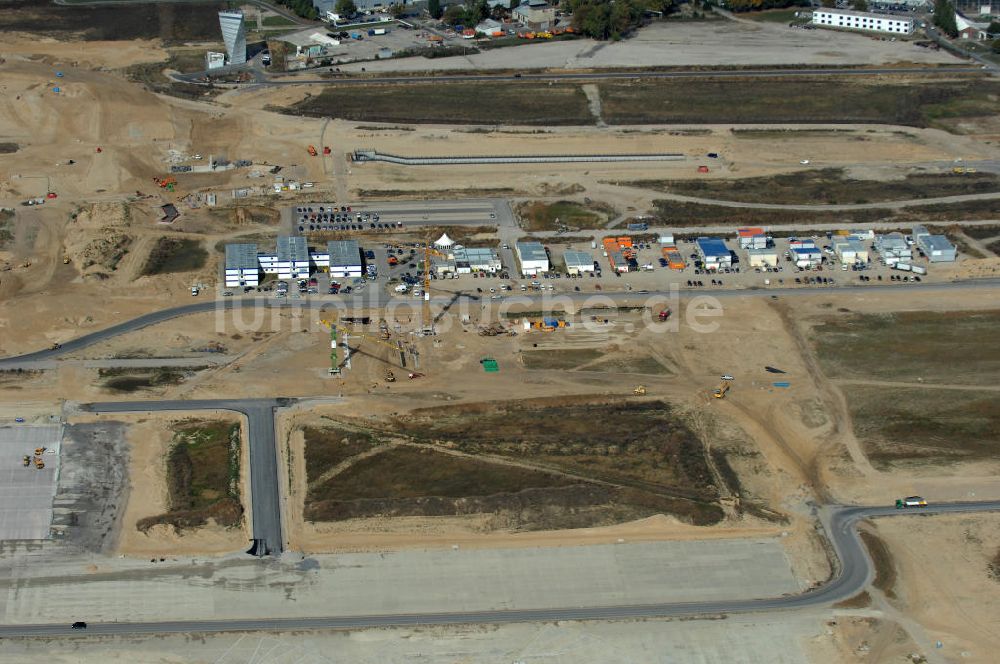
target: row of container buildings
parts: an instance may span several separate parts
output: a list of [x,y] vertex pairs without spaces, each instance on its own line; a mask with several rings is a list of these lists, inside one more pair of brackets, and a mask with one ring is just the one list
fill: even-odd
[[359,243],[355,240],[328,241],[324,251],[311,251],[305,238],[300,236],[280,236],[277,240],[274,252],[261,252],[255,243],[235,243],[225,245],[224,281],[226,288],[258,286],[263,274],[275,274],[279,280],[307,278],[315,272],[329,272],[332,277],[360,277],[364,272],[364,258]]

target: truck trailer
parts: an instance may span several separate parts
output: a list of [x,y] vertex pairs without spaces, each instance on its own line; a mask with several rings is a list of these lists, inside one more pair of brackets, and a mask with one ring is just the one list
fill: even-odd
[[919,496],[912,496],[896,500],[895,509],[916,508],[928,507],[926,500]]

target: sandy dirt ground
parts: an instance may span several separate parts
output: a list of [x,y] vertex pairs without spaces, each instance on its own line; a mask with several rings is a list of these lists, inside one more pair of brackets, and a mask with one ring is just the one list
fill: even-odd
[[[169,451],[174,427],[181,419],[161,416],[121,417],[116,415],[116,419],[132,420],[128,432],[128,442],[130,446],[128,503],[118,528],[119,536],[115,551],[126,556],[169,556],[195,553],[199,555],[228,554],[243,548],[250,539],[249,531],[250,515],[245,515],[242,527],[224,528],[211,521],[205,526],[181,532],[170,526],[155,526],[144,533],[136,529],[136,523],[144,518],[161,514],[168,510],[167,467],[166,455]],[[247,480],[248,458],[245,427],[241,432],[243,439],[241,494],[249,495]],[[198,415],[202,418],[231,418],[231,414],[205,412]]]
[[621,42],[595,43],[588,40],[568,41],[531,45],[526,48],[504,48],[469,56],[430,59],[412,58],[348,65],[341,69],[359,69],[364,66],[367,71],[412,71],[466,69],[587,68],[649,66],[733,65],[852,64],[874,65],[898,63],[955,64],[957,60],[945,52],[916,47],[910,41],[891,42],[845,32],[793,29],[781,24],[725,21],[714,21],[655,24],[641,30],[635,37]]
[[886,600],[886,615],[902,614],[920,624],[914,632],[923,642],[918,644],[937,656],[938,661],[994,662],[1000,643],[1000,581],[988,567],[1000,551],[1000,518],[996,515],[951,515],[907,520],[884,519],[877,522],[877,533],[889,545],[899,575],[893,591],[897,596]]

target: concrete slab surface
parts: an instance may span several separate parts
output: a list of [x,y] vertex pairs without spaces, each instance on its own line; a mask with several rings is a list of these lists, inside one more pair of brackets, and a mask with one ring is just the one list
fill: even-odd
[[112,558],[101,561],[97,569],[83,575],[78,559],[51,559],[41,563],[19,565],[12,579],[0,580],[0,596],[6,623],[60,622],[85,616],[95,621],[387,614],[563,607],[770,597],[800,590],[779,539],[742,539],[681,542],[636,543],[542,548],[408,551],[315,556],[304,559],[290,555],[267,562],[238,557],[193,561],[188,559],[159,563]]
[[214,664],[456,664],[460,663],[521,664],[746,664],[800,664],[811,660],[803,644],[823,633],[822,615],[812,613],[730,616],[724,620],[593,622],[572,622],[465,627],[366,630],[347,632],[260,633],[209,635],[194,639],[180,636],[109,639],[77,639],[60,642],[44,639],[6,639],[0,643],[0,664],[42,661],[53,664],[108,664],[143,662],[210,662]]
[[[49,538],[53,501],[58,473],[61,427],[50,425],[26,425],[0,427],[0,540],[36,540]],[[25,468],[23,464],[23,456],[34,455],[35,448],[46,447],[46,452],[41,455],[46,467],[38,470],[33,463]]]

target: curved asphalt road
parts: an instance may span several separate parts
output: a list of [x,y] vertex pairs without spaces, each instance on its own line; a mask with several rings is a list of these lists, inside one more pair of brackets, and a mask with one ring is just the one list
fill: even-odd
[[173,621],[122,623],[91,623],[86,631],[73,631],[69,624],[27,625],[0,625],[0,637],[125,635],[316,629],[357,629],[377,627],[429,625],[491,624],[563,620],[613,620],[704,615],[799,609],[825,605],[848,598],[863,590],[874,574],[871,561],[861,541],[856,528],[858,521],[871,517],[921,514],[960,513],[1000,510],[1000,501],[942,504],[918,510],[914,509],[900,511],[890,507],[827,507],[820,514],[839,560],[839,570],[834,579],[820,588],[797,595],[749,600],[698,602],[613,606],[479,611],[455,613],[395,614],[334,617]]
[[[316,309],[326,308],[343,310],[377,307],[390,302],[404,303],[409,301],[378,292],[367,291],[356,298],[321,297],[292,300],[273,298],[228,298],[216,300],[207,300],[153,312],[67,341],[58,348],[47,349],[12,357],[0,359],[0,370],[26,368],[38,361],[48,361],[111,338],[183,316],[216,311],[220,312],[259,308]],[[680,288],[680,296],[706,295],[719,298],[736,297],[791,297],[815,294],[819,289],[837,293],[880,293],[902,289],[906,291],[935,292],[955,290],[978,290],[1000,287],[1000,278],[991,278],[940,283],[898,284],[888,282],[864,285],[848,285],[832,287],[773,287],[757,289]],[[529,295],[513,294],[498,302],[540,303],[570,300],[581,301],[593,298],[638,304],[644,299],[671,297],[673,293],[666,291],[651,291],[643,293],[634,290],[626,292],[575,292],[550,295]],[[474,302],[481,299],[473,295],[459,294],[458,298],[438,297],[431,300],[438,305],[451,305],[456,298]]]

